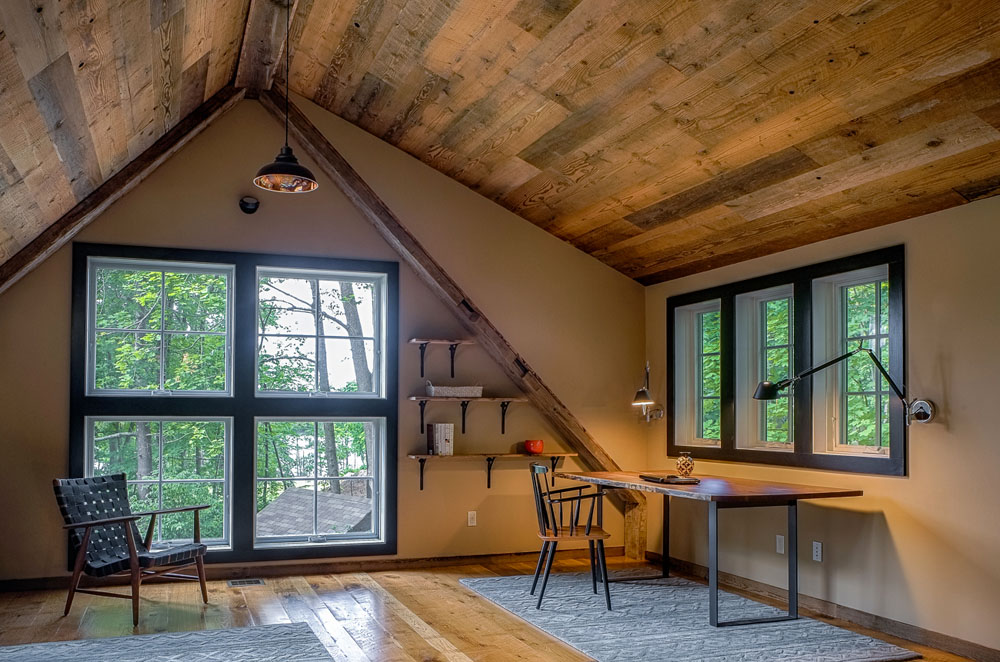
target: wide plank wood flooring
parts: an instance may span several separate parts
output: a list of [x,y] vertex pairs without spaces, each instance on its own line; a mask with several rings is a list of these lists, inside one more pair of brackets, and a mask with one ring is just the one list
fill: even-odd
[[[582,661],[590,659],[483,599],[458,583],[464,577],[531,573],[535,567],[528,558],[514,562],[440,567],[428,569],[268,577],[265,585],[230,589],[225,581],[209,581],[209,605],[202,605],[196,583],[160,583],[143,586],[140,624],[135,633],[214,629],[299,621],[308,622],[336,660],[356,662],[499,661],[548,662]],[[132,634],[129,602],[78,593],[69,617],[62,617],[65,591],[0,592],[0,645],[59,640],[120,636]],[[918,651],[932,662],[949,662],[966,659],[832,619],[823,620]],[[587,560],[565,559],[556,562],[555,571],[585,571]],[[608,558],[610,569],[638,566],[619,557]]]

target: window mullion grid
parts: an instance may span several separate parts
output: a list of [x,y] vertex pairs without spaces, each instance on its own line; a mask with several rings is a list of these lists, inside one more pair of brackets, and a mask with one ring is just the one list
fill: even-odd
[[166,302],[165,279],[165,271],[161,271],[160,297],[160,307],[161,305],[159,332],[160,340],[160,365],[158,390],[165,391],[165,366],[167,347],[166,348],[165,317]]
[[319,458],[319,423],[314,420],[314,447],[313,470],[313,536],[318,536],[318,478],[319,474],[318,470]]

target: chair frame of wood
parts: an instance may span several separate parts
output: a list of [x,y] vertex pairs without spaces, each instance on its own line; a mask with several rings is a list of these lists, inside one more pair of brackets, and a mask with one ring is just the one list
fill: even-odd
[[[602,529],[603,515],[603,501],[606,491],[598,486],[594,492],[583,493],[589,486],[558,489],[551,489],[546,478],[549,468],[534,462],[530,467],[539,529],[538,533],[542,546],[536,566],[530,595],[534,595],[540,576],[542,581],[535,609],[540,609],[558,544],[564,542],[588,540],[593,592],[597,594],[597,582],[603,583],[607,610],[612,610],[604,542],[611,535]],[[589,500],[589,507],[584,526],[579,525],[585,504]],[[576,491],[576,496],[563,496]],[[569,505],[569,513],[564,512]]]
[[[150,549],[155,531],[156,519],[158,515],[188,512],[193,512],[194,522],[193,543],[201,544],[200,511],[212,506],[205,504],[134,513],[124,516],[63,525],[63,530],[85,529],[76,556],[64,612],[64,616],[69,614],[75,594],[82,593],[132,600],[133,627],[138,625],[139,611],[139,589],[142,581],[159,577],[199,582],[203,601],[207,605],[208,597],[203,554],[197,555],[194,560],[160,566],[140,567],[137,547],[131,523],[148,516],[150,520],[143,542],[146,549]],[[122,523],[125,533],[129,555],[129,570],[106,575],[110,577],[130,576],[131,592],[127,594],[79,587],[84,570],[91,533],[94,527],[107,526]],[[179,574],[175,571],[196,565],[197,575]],[[59,480],[55,479],[52,485],[59,486]]]

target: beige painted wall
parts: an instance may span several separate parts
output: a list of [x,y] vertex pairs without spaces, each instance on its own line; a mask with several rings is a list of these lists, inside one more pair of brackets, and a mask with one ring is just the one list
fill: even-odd
[[[1000,354],[996,348],[1000,319],[1000,283],[997,278],[997,247],[1000,243],[1000,197],[653,286],[646,289],[647,351],[652,360],[657,399],[666,399],[665,354],[666,297],[677,294],[902,243],[906,246],[908,393],[933,400],[940,407],[940,418],[932,424],[912,426],[909,437],[909,477],[893,478],[697,460],[696,472],[863,489],[863,498],[803,504],[800,511],[800,582],[802,593],[1000,649],[1000,518],[1000,448],[996,420]],[[721,515],[720,569],[777,586],[785,586],[785,557],[775,554],[775,535],[785,531],[783,511],[728,511]],[[698,504],[673,500],[671,554],[706,565],[706,509]],[[648,431],[648,461],[651,466],[668,468],[665,425],[661,422]],[[649,549],[660,550],[660,500],[651,498]],[[811,540],[824,542],[824,562],[810,561]]]
[[[644,431],[628,407],[643,361],[643,288],[410,157],[307,102],[302,102],[311,117],[579,418],[622,464],[635,467],[645,462]],[[246,101],[210,128],[78,236],[80,241],[394,260],[399,259],[330,182],[321,176],[319,192],[303,196],[278,196],[258,191],[262,209],[250,217],[237,210],[239,196],[254,192],[249,180],[258,165],[271,160],[281,142],[281,129],[256,102]],[[51,576],[65,572],[64,545],[50,480],[67,473],[68,385],[70,310],[70,249],[64,248],[0,297],[0,518],[0,579]],[[399,557],[420,557],[538,550],[525,460],[498,460],[492,490],[486,490],[484,465],[474,460],[428,464],[425,491],[417,491],[417,464],[404,456],[422,448],[416,404],[403,400],[399,404]],[[421,390],[417,347],[404,343],[411,336],[451,337],[464,335],[457,321],[404,264],[401,268],[400,392],[403,397]],[[473,404],[468,413],[469,434],[457,440],[464,451],[475,452],[504,449],[524,438],[544,438],[552,450],[562,443],[528,404],[511,406],[506,436],[499,435],[499,408]],[[516,390],[480,349],[460,348],[457,375],[499,394],[516,394]],[[428,378],[447,382],[447,348],[432,348],[428,353]],[[459,422],[459,409],[430,404],[428,421]],[[622,519],[614,509],[607,509],[613,544],[622,545]],[[466,527],[466,511],[478,510],[479,527]]]

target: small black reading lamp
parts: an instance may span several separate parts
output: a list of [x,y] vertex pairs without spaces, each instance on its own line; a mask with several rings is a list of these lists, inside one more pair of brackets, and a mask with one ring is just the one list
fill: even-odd
[[793,377],[782,380],[776,383],[768,381],[763,381],[759,383],[753,395],[754,400],[774,400],[778,398],[781,391],[805,377],[825,369],[849,358],[859,353],[866,353],[887,381],[891,389],[902,402],[904,406],[905,419],[907,427],[914,421],[921,423],[928,423],[932,421],[935,415],[935,405],[929,400],[918,399],[908,402],[901,389],[897,386],[875,354],[871,349],[860,346],[858,348],[820,365],[809,369]]

